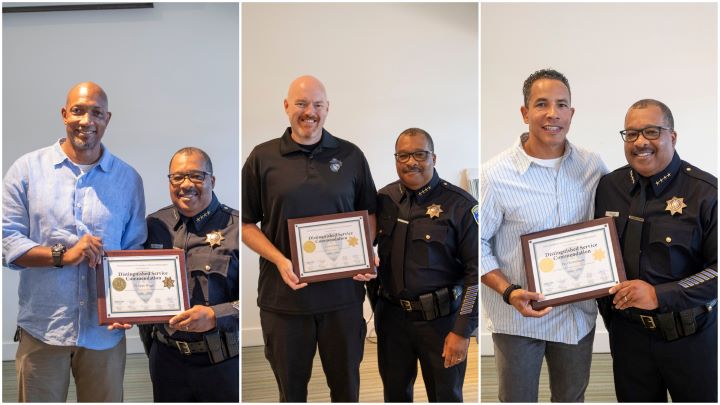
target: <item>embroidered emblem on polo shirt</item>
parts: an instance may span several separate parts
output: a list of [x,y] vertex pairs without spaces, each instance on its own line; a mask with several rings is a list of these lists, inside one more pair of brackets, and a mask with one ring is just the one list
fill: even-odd
[[337,173],[340,169],[342,165],[342,162],[336,158],[333,158],[329,163],[330,170],[335,173]]
[[688,206],[683,202],[684,198],[679,198],[674,196],[672,199],[666,201],[667,205],[665,210],[670,212],[671,216],[675,214],[682,214],[682,209]]

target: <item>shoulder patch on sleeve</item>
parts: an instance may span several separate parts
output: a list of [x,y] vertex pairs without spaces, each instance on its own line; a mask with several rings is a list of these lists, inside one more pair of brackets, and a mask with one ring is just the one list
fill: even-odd
[[479,205],[476,204],[476,205],[472,207],[471,211],[475,220],[478,225],[479,223]]

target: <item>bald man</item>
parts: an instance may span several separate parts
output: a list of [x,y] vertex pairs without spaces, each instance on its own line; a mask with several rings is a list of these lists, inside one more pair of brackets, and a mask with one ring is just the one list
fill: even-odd
[[101,142],[110,118],[107,96],[101,87],[91,82],[83,82],[71,88],[61,112],[67,135],[48,147],[31,152],[18,159],[8,170],[3,181],[3,252],[5,264],[11,269],[19,271],[19,310],[15,340],[19,342],[16,360],[19,402],[66,402],[71,370],[75,380],[78,402],[121,402],[123,398],[123,379],[126,353],[124,332],[130,325],[99,326],[97,305],[96,268],[101,262],[104,250],[140,249],[146,237],[144,193],[141,178],[133,168],[110,153]]
[[260,255],[258,299],[266,357],[270,363],[278,384],[280,402],[305,402],[315,352],[318,347],[333,402],[357,402],[359,398],[359,367],[363,354],[366,325],[363,315],[364,282],[374,278],[376,274],[366,274],[344,279],[301,284],[292,269],[287,219],[363,210],[369,211],[371,234],[375,226],[376,189],[365,157],[358,147],[351,143],[333,136],[323,128],[329,109],[329,104],[323,84],[313,76],[301,76],[291,83],[283,106],[291,124],[281,137],[256,146],[242,168],[242,241]]

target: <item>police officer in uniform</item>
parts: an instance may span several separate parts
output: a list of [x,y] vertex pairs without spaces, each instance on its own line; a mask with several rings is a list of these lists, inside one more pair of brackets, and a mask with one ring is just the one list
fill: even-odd
[[615,218],[628,280],[609,289],[612,296],[599,301],[600,310],[609,332],[617,401],[648,402],[666,402],[668,391],[674,402],[717,402],[717,227],[717,178],[682,160],[675,151],[676,135],[672,113],[666,105],[656,100],[646,99],[634,103],[627,112],[622,136],[628,165],[620,168],[602,178],[597,189],[595,217],[610,216]]
[[238,211],[220,203],[213,191],[215,179],[210,158],[203,150],[188,146],[176,152],[170,163],[170,194],[173,204],[152,214],[147,218],[148,234],[146,248],[153,249],[181,248],[185,251],[188,287],[191,308],[170,319],[168,324],[142,325],[139,332],[149,354],[150,372],[155,402],[239,402],[239,341],[238,337],[239,323],[239,222]]
[[378,237],[380,298],[375,305],[375,325],[378,338],[378,361],[384,388],[384,400],[390,402],[411,402],[419,358],[429,402],[462,402],[462,387],[467,364],[466,359],[470,336],[477,327],[478,256],[477,201],[465,191],[439,178],[434,166],[436,158],[432,138],[425,130],[410,127],[399,135],[395,148],[396,167],[400,181],[389,184],[378,192]]

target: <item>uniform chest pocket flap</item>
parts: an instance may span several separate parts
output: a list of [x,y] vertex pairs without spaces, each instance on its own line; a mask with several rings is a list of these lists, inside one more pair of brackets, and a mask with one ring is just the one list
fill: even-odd
[[441,226],[421,224],[423,225],[414,225],[411,234],[413,241],[423,241],[427,243],[438,243],[445,244],[448,232],[447,227]]
[[648,233],[648,242],[654,246],[663,246],[669,249],[681,249],[686,251],[687,253],[692,254],[693,248],[693,238],[695,229],[692,225],[682,224],[683,225],[675,224],[652,223]]
[[378,237],[386,236],[387,237],[391,236],[395,228],[397,221],[395,217],[389,216],[380,216],[378,223]]
[[191,269],[191,272],[201,271],[207,274],[208,276],[213,273],[217,274],[223,277],[227,278],[228,274],[229,265],[230,257],[226,255],[215,255],[206,260],[202,261],[200,260],[196,261]]

